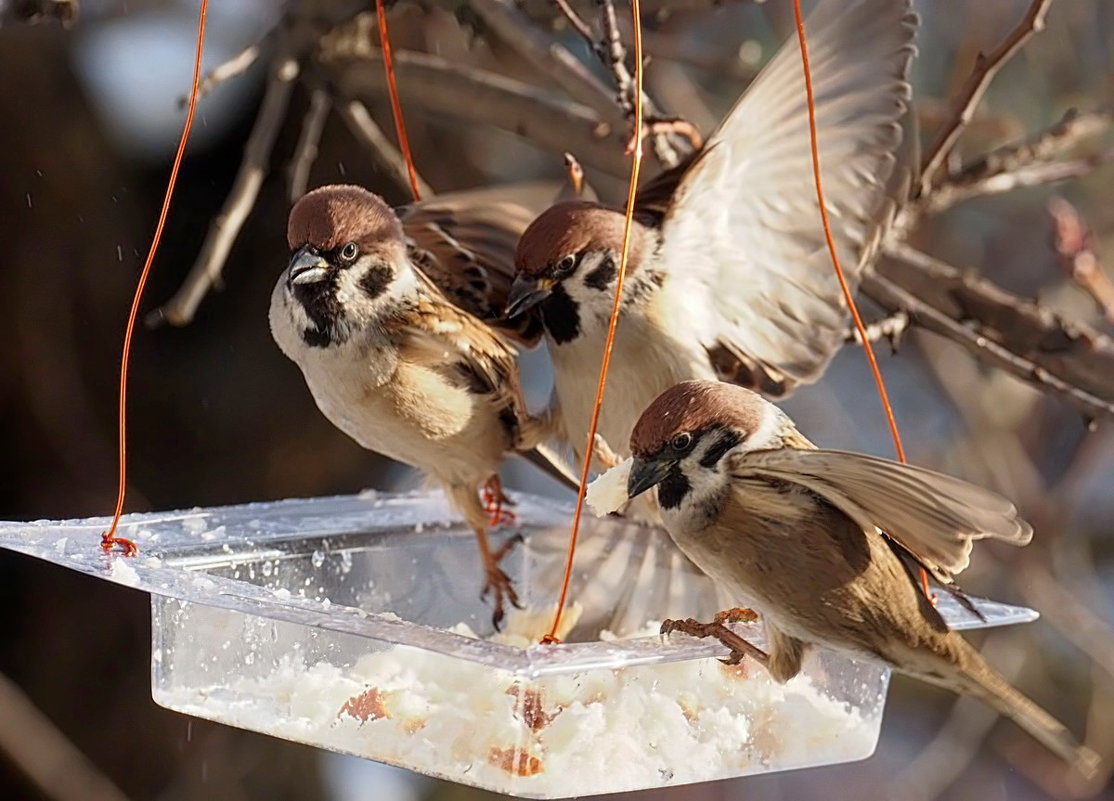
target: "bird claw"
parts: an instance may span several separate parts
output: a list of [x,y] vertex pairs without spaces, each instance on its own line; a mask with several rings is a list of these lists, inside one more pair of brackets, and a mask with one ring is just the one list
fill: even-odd
[[727,627],[725,623],[744,622],[754,622],[758,616],[754,611],[746,608],[737,607],[717,613],[712,622],[704,623],[693,618],[681,619],[668,619],[662,622],[660,633],[664,636],[676,631],[698,638],[714,637],[730,650],[728,657],[718,660],[726,665],[738,665],[747,654],[764,666],[768,661],[768,655]]
[[618,465],[621,460],[608,443],[599,433],[595,433],[593,440],[593,445],[592,449],[594,458],[606,469],[611,469]]
[[512,606],[519,609],[525,608],[520,602],[511,580],[504,571],[495,564],[487,568],[487,581],[481,593],[481,599],[486,599],[489,594],[494,594],[494,608],[492,618],[492,622],[496,631],[500,631],[502,622],[505,616],[505,602],[509,601]]

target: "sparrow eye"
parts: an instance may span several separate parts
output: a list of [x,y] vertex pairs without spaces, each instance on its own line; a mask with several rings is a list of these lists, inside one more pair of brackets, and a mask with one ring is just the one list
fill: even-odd
[[357,243],[353,242],[349,242],[341,248],[340,257],[344,262],[350,263],[356,260],[359,253],[359,249]]
[[564,257],[556,264],[554,269],[555,273],[562,276],[571,273],[577,264],[577,257],[573,254],[569,254]]
[[687,451],[692,444],[693,440],[691,433],[687,432],[682,432],[674,437],[671,443],[671,447],[676,451],[681,452]]

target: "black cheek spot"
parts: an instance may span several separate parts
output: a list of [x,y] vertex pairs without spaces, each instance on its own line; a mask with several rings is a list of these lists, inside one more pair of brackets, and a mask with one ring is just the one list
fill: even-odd
[[371,266],[360,278],[358,284],[360,288],[369,298],[374,299],[382,295],[390,283],[392,275],[390,269],[384,266]]
[[307,328],[302,331],[302,337],[305,343],[310,347],[325,348],[331,344],[332,339],[328,331],[315,328]]
[[584,282],[585,286],[601,291],[607,290],[616,277],[618,269],[614,260],[607,256],[599,265],[585,276]]
[[658,484],[658,495],[659,505],[664,509],[672,509],[678,507],[691,490],[691,486],[679,465],[674,465],[665,479]]
[[580,334],[578,306],[569,296],[562,285],[558,284],[553,289],[551,293],[540,305],[542,319],[546,329],[556,344],[564,344],[575,339]]
[[700,465],[705,468],[712,469],[726,453],[736,446],[742,441],[742,437],[738,433],[731,431],[724,431],[700,460]]

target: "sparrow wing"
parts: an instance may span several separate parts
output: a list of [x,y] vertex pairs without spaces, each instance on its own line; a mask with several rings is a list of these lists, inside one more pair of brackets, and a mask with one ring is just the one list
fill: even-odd
[[450,302],[430,279],[419,271],[419,278],[423,285],[416,305],[406,310],[395,322],[395,327],[405,359],[445,371],[449,379],[477,394],[490,396],[497,408],[507,410],[509,427],[516,429],[526,417],[526,408],[521,389],[514,348],[489,326]]
[[[800,53],[795,41],[783,46],[723,121],[678,184],[662,223],[661,257],[676,296],[701,298],[701,308],[715,311],[694,316],[700,337],[722,377],[756,387],[769,395],[782,395],[799,382],[814,380],[843,341],[848,317],[826,247],[815,198],[807,112]],[[903,140],[902,121],[911,95],[907,79],[917,19],[907,0],[823,0],[805,22],[815,93],[823,182],[838,255],[853,288],[892,214],[909,176],[908,168],[895,169]],[[653,215],[660,204],[661,188],[645,192],[641,211]],[[669,172],[660,178],[668,189]]]
[[467,191],[443,195],[398,209],[406,235],[411,259],[452,302],[476,317],[493,325],[518,342],[532,347],[539,340],[542,330],[538,316],[527,314],[510,322],[502,320],[514,271],[514,257],[519,237],[536,215],[545,208],[552,196],[552,187],[548,185],[525,185],[517,187]]
[[816,493],[871,532],[876,527],[907,550],[945,584],[968,566],[973,540],[991,537],[1016,545],[1024,545],[1032,539],[1032,527],[1019,517],[1014,503],[996,493],[954,477],[919,467],[858,453],[830,450],[781,449],[749,452],[732,459],[732,475],[738,478],[759,477],[798,484]]

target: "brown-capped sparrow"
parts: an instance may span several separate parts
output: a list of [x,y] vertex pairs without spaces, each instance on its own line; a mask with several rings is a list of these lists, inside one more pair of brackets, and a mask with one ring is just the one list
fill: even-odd
[[[794,40],[781,48],[732,109],[698,154],[642,187],[637,198],[627,277],[599,433],[612,448],[624,450],[637,415],[661,392],[680,380],[721,377],[778,398],[800,383],[815,380],[843,341],[849,319],[824,241],[813,184],[808,121],[800,53]],[[824,186],[838,254],[853,287],[874,251],[908,185],[915,141],[901,129],[911,93],[907,78],[917,20],[908,0],[822,0],[807,20]],[[576,201],[551,206],[530,225],[519,244],[508,315],[521,315],[535,308],[543,322],[555,371],[554,416],[560,432],[582,458],[594,394],[594,382],[613,300],[624,227],[624,211],[592,202]]]
[[[500,494],[496,471],[507,452],[519,452],[566,482],[576,483],[558,463],[536,450],[542,426],[527,415],[520,388],[514,349],[482,317],[497,317],[510,282],[510,255],[527,214],[493,201],[451,202],[437,199],[404,209],[402,218],[379,197],[356,186],[326,186],[307,193],[291,209],[287,235],[292,257],[272,292],[269,315],[272,336],[285,354],[300,367],[318,407],[330,421],[364,447],[420,469],[439,484],[477,536],[487,578],[485,590],[494,592],[496,626],[503,615],[504,600],[517,603],[516,594],[487,540],[485,510],[477,493],[483,485]],[[527,339],[529,331],[508,332]]]
[[1010,501],[988,490],[930,470],[857,453],[816,449],[780,409],[746,388],[714,381],[688,381],[671,388],[651,403],[634,426],[630,445],[632,457],[604,477],[627,484],[620,501],[655,488],[664,524],[679,549],[739,603],[761,613],[768,651],[764,654],[721,625],[669,620],[662,631],[682,630],[702,636],[720,636],[736,653],[754,654],[780,683],[798,674],[807,648],[824,646],[856,658],[874,659],[911,676],[984,701],[1014,721],[1086,776],[1096,771],[1098,756],[1078,744],[1066,728],[995,673],[970,644],[948,626],[919,586],[915,567],[922,566],[972,609],[971,603],[951,585],[952,577],[967,566],[973,539],[991,537],[1019,546],[1029,542],[1033,532]]

